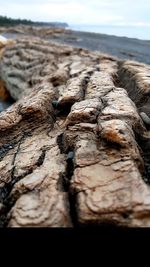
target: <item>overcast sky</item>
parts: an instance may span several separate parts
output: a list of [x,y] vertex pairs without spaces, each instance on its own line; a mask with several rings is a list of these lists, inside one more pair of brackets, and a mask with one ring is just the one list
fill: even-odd
[[15,18],[22,18],[31,19],[35,21],[54,21],[67,22],[70,24],[92,24],[94,25],[99,24],[136,25],[143,25],[150,26],[150,0],[75,0],[13,0],[0,0],[0,15],[4,15]]

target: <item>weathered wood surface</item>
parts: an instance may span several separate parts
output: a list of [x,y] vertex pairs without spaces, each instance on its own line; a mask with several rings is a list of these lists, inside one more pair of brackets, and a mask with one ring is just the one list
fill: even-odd
[[[2,226],[12,227],[16,226],[33,227],[64,227],[73,226],[111,224],[129,226],[150,226],[150,187],[145,181],[149,182],[148,170],[149,164],[147,153],[150,147],[150,139],[147,127],[139,114],[139,110],[150,116],[145,107],[145,102],[137,102],[137,97],[133,99],[137,105],[129,98],[137,94],[145,97],[147,103],[149,99],[149,66],[142,65],[142,70],[139,75],[140,65],[135,62],[119,62],[114,58],[98,53],[92,53],[86,50],[69,47],[43,41],[37,38],[16,40],[16,44],[4,50],[0,65],[0,78],[16,103],[0,114],[0,222]],[[123,87],[130,88],[129,97],[127,91]],[[143,150],[143,144],[147,146],[147,151]]]

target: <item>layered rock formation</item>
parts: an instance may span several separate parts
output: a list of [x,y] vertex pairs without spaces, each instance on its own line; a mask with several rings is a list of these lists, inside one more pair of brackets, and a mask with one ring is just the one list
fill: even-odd
[[9,27],[0,27],[0,33],[3,34],[10,34],[25,35],[30,36],[28,35],[35,36],[43,38],[55,37],[56,38],[64,34],[69,34],[70,32],[70,30],[57,26],[59,27],[49,27],[35,26],[19,25],[15,25],[17,26]]
[[[37,38],[26,38],[21,40],[16,40],[16,44],[4,50],[0,65],[0,77],[12,97],[17,102],[0,114],[0,222],[2,226],[65,227],[110,224],[127,226],[131,227],[138,226],[150,226],[150,199],[149,174],[149,158],[150,138],[147,124],[143,123],[141,112],[149,116],[144,106],[149,100],[149,66],[142,65],[142,70],[139,75],[139,65],[135,62],[118,62],[115,58],[86,50],[43,41]],[[142,96],[145,101],[137,101]],[[140,74],[143,80],[138,79]]]

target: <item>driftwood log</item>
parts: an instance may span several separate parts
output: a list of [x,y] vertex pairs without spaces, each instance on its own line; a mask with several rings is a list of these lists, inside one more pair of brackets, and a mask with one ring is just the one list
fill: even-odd
[[0,114],[0,225],[10,227],[68,227],[110,224],[132,227],[137,226],[150,226],[150,189],[149,185],[150,179],[150,139],[148,125],[141,114],[150,118],[150,67],[136,62],[121,62],[110,56],[78,48],[74,48],[44,41],[40,39],[31,37],[17,40],[14,45],[6,47],[1,55],[0,70],[0,87],[1,97],[6,91],[16,102]]

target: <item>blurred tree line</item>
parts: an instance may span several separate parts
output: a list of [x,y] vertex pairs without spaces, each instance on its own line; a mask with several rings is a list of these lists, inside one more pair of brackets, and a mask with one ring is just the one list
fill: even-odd
[[6,16],[1,16],[0,14],[0,26],[14,26],[19,24],[28,25],[47,26],[51,26],[53,27],[57,26],[64,27],[68,27],[68,24],[67,23],[51,22],[34,22],[30,20],[24,19],[13,19]]
[[30,25],[34,25],[34,22],[30,21],[32,20],[20,19],[15,19],[9,18],[6,16],[0,16],[0,26],[12,26],[20,24]]

